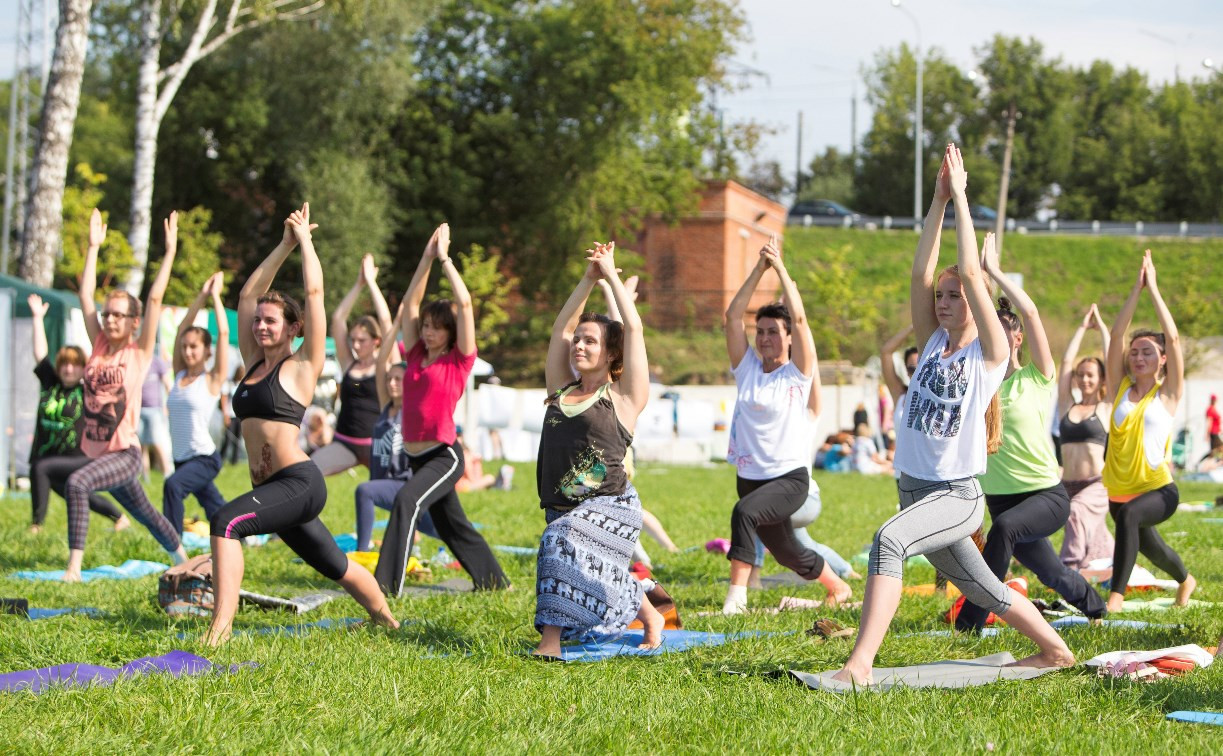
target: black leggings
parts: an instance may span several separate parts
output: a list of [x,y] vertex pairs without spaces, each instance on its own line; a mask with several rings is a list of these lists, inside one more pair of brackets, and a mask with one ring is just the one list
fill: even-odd
[[1110,501],[1109,506],[1115,525],[1115,539],[1113,571],[1110,583],[1110,591],[1124,594],[1139,552],[1179,583],[1187,580],[1188,572],[1178,554],[1162,540],[1154,526],[1167,520],[1178,510],[1179,492],[1174,482],[1165,486],[1142,494],[1127,502]]
[[275,533],[310,566],[327,578],[338,581],[348,569],[348,559],[319,517],[326,503],[327,491],[322,474],[313,462],[305,461],[285,467],[247,493],[229,502],[211,518],[211,536],[238,539],[251,535]]
[[[43,525],[47,512],[50,492],[53,491],[66,500],[66,483],[70,474],[93,461],[89,457],[82,454],[67,456],[51,456],[38,459],[31,464],[30,477],[32,508],[32,524]],[[98,493],[94,493],[89,496],[89,509],[114,521],[118,521],[122,515],[117,507]]]
[[[1107,613],[1103,599],[1078,571],[1066,566],[1047,538],[1064,527],[1070,512],[1070,499],[1063,485],[1059,483],[1053,487],[1024,493],[984,496],[992,522],[982,554],[990,570],[1000,579],[1004,577],[1013,557],[1034,573],[1040,582],[1057,592],[1069,603],[1091,618],[1101,618]],[[985,626],[988,611],[966,600],[956,620],[956,628],[962,631],[976,631]]]
[[808,580],[817,579],[824,569],[825,561],[819,553],[804,546],[796,538],[789,518],[805,504],[810,485],[810,476],[804,466],[776,478],[764,480],[736,479],[737,492],[740,497],[732,512],[731,523],[731,547],[727,558],[751,564],[755,563],[756,553],[754,536],[758,536],[780,564]]
[[462,446],[457,442],[449,446],[440,445],[419,455],[408,455],[413,477],[405,482],[395,498],[374,575],[383,592],[390,597],[398,597],[402,594],[408,557],[421,514],[428,511],[439,536],[470,576],[476,589],[491,589],[509,586],[509,581],[485,540],[467,519],[454,488],[464,469]]

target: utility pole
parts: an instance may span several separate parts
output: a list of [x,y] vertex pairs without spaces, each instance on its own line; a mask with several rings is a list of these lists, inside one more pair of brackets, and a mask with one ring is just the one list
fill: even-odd
[[[4,215],[0,230],[0,273],[8,274],[14,230],[14,215],[19,215],[16,227],[17,240],[20,245],[26,211],[29,157],[32,151],[29,129],[31,114],[39,109],[49,70],[49,0],[18,0],[14,66],[10,94],[9,126],[6,148]],[[35,10],[40,1],[42,6],[41,69],[41,84],[36,94],[34,90],[34,48],[38,37],[34,22]]]
[[1003,244],[1003,234],[1005,226],[1014,136],[1016,122],[1022,115],[1017,109],[1016,103],[1012,101],[1002,115],[1006,120],[1006,135],[1000,184],[995,233],[996,239],[996,249],[1000,258]]
[[799,110],[797,120],[797,144],[796,159],[795,182],[795,198],[796,202],[801,191],[802,177],[802,146],[803,124],[803,112]]

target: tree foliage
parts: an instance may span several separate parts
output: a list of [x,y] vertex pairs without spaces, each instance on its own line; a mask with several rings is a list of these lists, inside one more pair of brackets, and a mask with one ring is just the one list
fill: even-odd
[[[57,261],[53,287],[76,291],[83,271],[85,254],[88,248],[89,222],[93,209],[104,205],[107,175],[94,171],[87,163],[74,166],[75,181],[65,188],[63,203],[62,257]],[[114,217],[104,212],[103,219],[108,225],[106,239],[98,254],[98,289],[105,290],[120,286],[125,282],[135,262],[125,235],[108,223]]]

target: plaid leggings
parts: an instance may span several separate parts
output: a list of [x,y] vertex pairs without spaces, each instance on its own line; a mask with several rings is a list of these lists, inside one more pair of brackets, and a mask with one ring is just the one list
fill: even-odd
[[84,550],[89,523],[89,495],[97,491],[112,491],[118,501],[127,508],[132,517],[146,527],[167,552],[175,552],[180,546],[179,537],[171,523],[153,508],[139,481],[143,471],[140,446],[132,446],[120,451],[104,454],[70,475],[66,483],[68,510],[69,549]]

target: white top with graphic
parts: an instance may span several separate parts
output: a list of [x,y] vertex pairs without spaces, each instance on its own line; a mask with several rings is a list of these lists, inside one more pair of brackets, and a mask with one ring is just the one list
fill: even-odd
[[947,357],[941,356],[949,338],[946,329],[940,328],[933,333],[919,358],[918,365],[904,398],[905,407],[898,423],[894,465],[896,472],[927,481],[952,481],[985,473],[987,463],[985,413],[990,401],[1005,377],[1007,365],[1005,360],[992,371],[987,370],[979,338]]
[[769,373],[765,373],[760,358],[750,347],[734,371],[737,387],[737,398],[731,425],[727,461],[736,465],[738,476],[751,480],[765,480],[779,477],[798,468],[809,468],[811,464],[811,429],[807,407],[812,379],[803,375],[791,361]]

